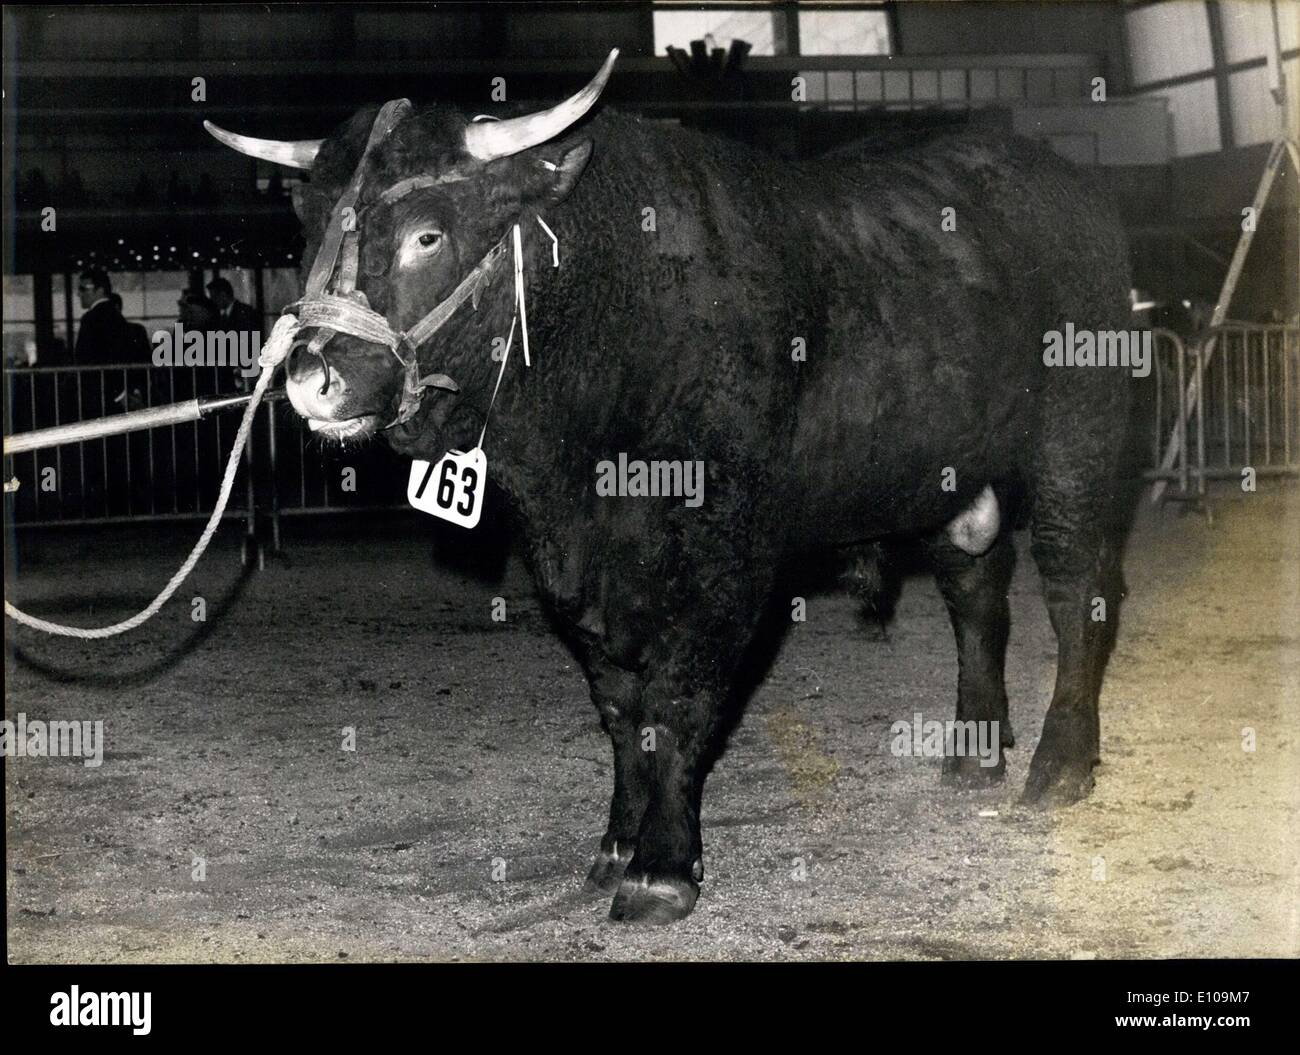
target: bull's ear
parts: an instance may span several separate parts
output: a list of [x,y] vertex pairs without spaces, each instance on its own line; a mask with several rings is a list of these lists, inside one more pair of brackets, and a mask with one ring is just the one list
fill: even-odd
[[533,161],[538,167],[538,174],[533,185],[534,192],[545,204],[552,205],[563,201],[570,193],[584,170],[592,152],[593,146],[591,140],[582,140],[555,153],[545,151]]

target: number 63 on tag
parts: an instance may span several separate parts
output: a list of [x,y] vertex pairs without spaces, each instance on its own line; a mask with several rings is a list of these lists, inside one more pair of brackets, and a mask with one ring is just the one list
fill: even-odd
[[478,447],[466,453],[451,451],[436,463],[415,459],[412,464],[408,484],[407,501],[416,509],[467,528],[475,528],[481,515],[486,474],[486,460],[483,451]]

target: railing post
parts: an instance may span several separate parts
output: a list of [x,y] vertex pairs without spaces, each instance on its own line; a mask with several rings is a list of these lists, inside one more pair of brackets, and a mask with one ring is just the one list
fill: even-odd
[[[1196,401],[1197,429],[1197,456],[1198,496],[1203,499],[1206,493],[1205,427],[1204,411],[1206,399],[1201,398]],[[1202,343],[1198,340],[1194,343],[1195,363],[1195,371],[1197,391],[1203,393],[1205,360]]]
[[244,450],[244,456],[246,479],[246,532],[242,552],[242,561],[245,568],[249,567],[255,558],[259,570],[263,567],[264,559],[258,537],[257,526],[257,511],[255,477],[256,463],[254,452],[257,442],[256,420],[253,421]]
[[1185,368],[1186,348],[1180,339],[1175,338],[1175,354],[1177,358],[1177,380],[1179,399],[1177,430],[1179,449],[1179,477],[1181,496],[1185,498],[1189,491],[1187,447],[1187,415],[1188,408],[1186,404],[1186,372]]
[[278,463],[276,429],[276,402],[269,399],[265,404],[268,432],[268,470],[267,474],[269,497],[271,509],[272,552],[278,555],[281,551],[281,531],[280,508],[278,488]]

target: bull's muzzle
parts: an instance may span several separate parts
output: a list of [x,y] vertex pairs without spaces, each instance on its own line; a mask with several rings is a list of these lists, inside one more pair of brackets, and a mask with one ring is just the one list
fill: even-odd
[[315,432],[338,438],[352,437],[371,433],[390,417],[400,395],[402,380],[400,366],[386,347],[341,334],[324,341],[320,330],[308,327],[301,331],[286,364],[286,391],[292,405]]

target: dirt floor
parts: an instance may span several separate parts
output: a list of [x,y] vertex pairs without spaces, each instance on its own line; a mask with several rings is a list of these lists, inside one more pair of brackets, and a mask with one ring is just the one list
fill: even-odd
[[[1125,558],[1129,595],[1102,700],[1104,762],[1089,800],[1052,815],[1015,807],[1053,681],[1055,646],[1021,535],[1007,682],[1019,745],[1010,755],[1004,787],[959,793],[940,786],[937,761],[891,755],[889,724],[916,713],[947,719],[955,697],[956,657],[946,613],[929,578],[908,579],[887,641],[869,640],[853,602],[840,592],[810,596],[807,622],[792,627],[708,785],[704,809],[706,881],[695,914],[672,928],[631,928],[607,921],[608,899],[579,892],[606,820],[612,762],[579,668],[553,635],[516,563],[495,584],[438,565],[421,524],[403,516],[372,537],[291,542],[291,567],[273,566],[241,582],[234,538],[217,543],[177,599],[145,629],[103,644],[57,641],[7,624],[6,718],[104,720],[107,751],[99,769],[72,759],[5,759],[9,959],[15,962],[293,961],[460,959],[901,959],[1297,956],[1300,937],[1300,488],[1271,481],[1216,502],[1214,523],[1172,508],[1140,514]],[[174,570],[199,529],[186,523],[161,536],[112,528],[76,539],[50,532],[24,542],[8,595],[34,613],[97,624],[136,610]],[[492,597],[505,597],[508,621],[492,622]],[[191,621],[193,596],[206,599],[206,623]],[[355,728],[355,751],[342,750],[345,726]]]

